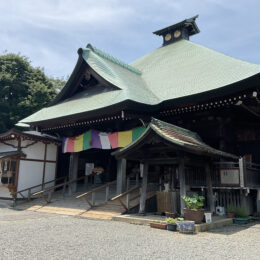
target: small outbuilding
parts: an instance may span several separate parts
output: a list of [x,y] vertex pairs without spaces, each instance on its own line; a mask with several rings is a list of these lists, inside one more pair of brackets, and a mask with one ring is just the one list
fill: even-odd
[[49,181],[48,185],[54,185],[52,181],[56,178],[57,158],[58,148],[60,141],[55,137],[34,131],[28,131],[22,132],[12,128],[10,131],[0,135],[0,198],[5,199],[12,199],[16,197],[26,197],[29,192],[22,192],[17,195],[17,192],[24,190],[30,187],[36,186],[32,191],[34,192],[42,189],[43,184]]

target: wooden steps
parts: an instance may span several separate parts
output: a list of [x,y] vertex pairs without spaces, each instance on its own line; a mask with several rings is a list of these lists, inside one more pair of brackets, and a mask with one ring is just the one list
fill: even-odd
[[[94,207],[87,211],[81,214],[80,213],[80,217],[90,218],[97,219],[112,220],[113,218],[114,217],[122,214],[126,211],[124,207],[117,201],[109,201],[105,204]],[[139,197],[132,200],[130,202],[131,208],[132,208],[138,205],[139,203],[140,198]],[[147,199],[151,198],[156,193],[152,192],[149,192],[147,195]]]
[[101,219],[110,220],[115,216],[120,215],[125,212],[125,209],[120,205],[116,202],[115,202],[110,201],[105,204],[91,208],[91,209],[81,214],[80,213],[80,217],[97,219]]
[[[73,202],[73,200],[68,202],[69,203],[64,203],[64,200],[56,201],[54,203],[46,204],[40,203],[42,202],[39,198],[38,200],[27,203],[23,205],[17,206],[18,209],[25,210],[42,212],[58,214],[74,216],[93,219],[112,220],[113,217],[118,216],[125,213],[126,209],[121,205],[119,201],[115,200],[116,201],[108,201],[107,203],[103,203],[88,209],[87,205],[87,204],[82,205],[78,208]],[[139,204],[140,198],[137,192],[132,195],[132,200],[130,200],[130,209],[136,206]],[[147,195],[147,199],[151,198],[155,193],[150,191]],[[125,204],[125,198],[122,198],[122,200]],[[75,198],[75,202],[79,203],[78,202]]]

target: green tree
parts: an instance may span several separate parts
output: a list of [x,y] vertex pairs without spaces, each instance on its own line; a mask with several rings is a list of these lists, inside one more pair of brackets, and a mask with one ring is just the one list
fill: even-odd
[[4,132],[13,127],[17,122],[49,104],[54,98],[65,83],[64,79],[52,78],[47,77],[42,69],[37,67],[37,68],[32,67],[27,57],[15,54],[5,54],[0,56],[0,132]]

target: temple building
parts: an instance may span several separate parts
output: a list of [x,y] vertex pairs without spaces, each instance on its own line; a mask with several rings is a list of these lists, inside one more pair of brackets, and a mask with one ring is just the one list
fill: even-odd
[[[19,131],[15,129],[11,129],[11,130],[0,135],[0,199],[11,199],[14,197],[21,199],[30,196],[31,193],[36,192],[44,188],[52,186],[56,183],[54,181],[56,176],[57,164],[58,146],[60,146],[60,141],[55,137],[34,131]],[[19,190],[19,194],[15,193]],[[42,186],[44,182],[46,185]]]
[[86,166],[105,169],[101,182],[117,181],[117,194],[121,194],[128,190],[127,180],[137,173],[137,179],[142,181],[139,213],[145,212],[145,195],[150,188],[159,193],[168,185],[168,189],[175,197],[176,211],[182,212],[184,205],[180,195],[196,192],[204,194],[207,198],[206,206],[214,212],[216,206],[225,206],[229,204],[246,205],[251,212],[259,210],[258,195],[260,184],[260,156],[258,151],[260,146],[260,100],[259,96],[260,76],[260,66],[228,56],[190,41],[190,37],[199,33],[196,16],[173,25],[154,32],[154,34],[162,38],[163,45],[130,64],[121,61],[89,44],[85,47],[78,50],[78,60],[72,73],[65,86],[49,106],[20,121],[43,133],[63,137],[63,146],[59,153],[57,178],[67,176],[72,180],[86,174]]

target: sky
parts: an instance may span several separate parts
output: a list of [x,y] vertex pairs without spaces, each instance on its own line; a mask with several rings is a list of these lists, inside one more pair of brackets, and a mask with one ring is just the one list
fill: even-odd
[[162,45],[162,38],[151,33],[152,32],[199,14],[199,18],[196,21],[201,32],[191,37],[190,40],[197,43],[237,58],[255,63],[260,64],[260,23],[259,16],[260,0],[138,0],[31,0],[0,0],[0,56],[6,52],[18,53],[28,57],[33,66],[42,67],[48,76],[57,77],[67,77],[72,73],[78,57],[77,51],[80,47],[84,47],[89,43],[96,47],[125,62],[130,63]]

